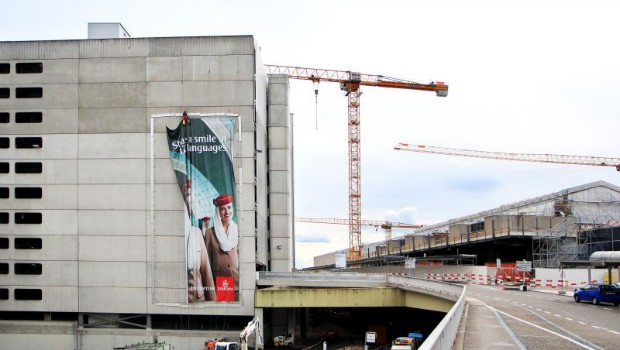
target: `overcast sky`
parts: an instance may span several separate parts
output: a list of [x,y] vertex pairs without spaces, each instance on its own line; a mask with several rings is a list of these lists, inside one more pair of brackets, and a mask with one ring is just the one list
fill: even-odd
[[[0,40],[86,39],[88,22],[120,22],[133,37],[224,35],[254,34],[265,63],[354,71],[395,77],[422,82],[445,81],[450,85],[449,97],[439,98],[429,92],[363,87],[361,118],[362,218],[372,220],[388,220],[419,224],[431,224],[594,181],[603,180],[619,186],[620,173],[609,167],[574,166],[500,161],[413,153],[392,150],[398,142],[491,151],[620,157],[617,136],[620,129],[620,50],[618,46],[620,2],[614,1],[439,1],[268,1],[203,1],[108,0],[102,1],[34,0],[6,2],[0,13]],[[348,217],[347,99],[335,83],[321,83],[316,105],[312,83],[305,81],[291,81],[290,109],[294,116],[295,158],[295,208],[297,217]],[[348,247],[347,226],[296,224],[296,268],[312,266],[313,256]],[[384,235],[368,227],[362,234],[362,242],[376,242]]]

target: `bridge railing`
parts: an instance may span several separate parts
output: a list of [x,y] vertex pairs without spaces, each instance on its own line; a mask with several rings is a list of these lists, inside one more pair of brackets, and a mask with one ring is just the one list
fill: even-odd
[[371,282],[381,282],[386,283],[387,279],[386,275],[378,274],[348,273],[327,273],[323,272],[319,273],[282,272],[274,272],[260,271],[258,274],[258,279],[265,280],[273,279],[278,280],[305,281],[357,281],[362,282],[366,281]]
[[454,296],[458,296],[458,300],[426,339],[418,350],[433,350],[450,349],[452,348],[460,325],[464,310],[466,286],[462,285],[443,283],[414,278],[399,276],[389,276],[387,281],[391,284],[428,290],[429,291]]

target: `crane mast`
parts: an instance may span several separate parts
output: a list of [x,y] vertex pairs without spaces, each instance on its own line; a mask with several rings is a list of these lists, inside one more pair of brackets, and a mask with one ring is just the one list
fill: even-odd
[[446,97],[448,92],[448,85],[442,82],[419,83],[380,75],[364,74],[358,72],[300,67],[291,66],[265,65],[265,73],[270,74],[283,74],[292,79],[308,80],[317,83],[323,81],[339,83],[341,89],[348,98],[348,119],[349,195],[349,260],[357,260],[361,258],[361,161],[360,138],[360,86],[372,86],[427,91],[434,91],[438,97]]
[[501,160],[509,160],[531,162],[553,163],[560,164],[585,165],[596,166],[607,166],[614,167],[620,172],[620,158],[589,156],[567,155],[541,154],[519,153],[496,152],[459,149],[422,145],[417,145],[404,143],[400,143],[394,148],[397,150],[426,153],[483,158]]

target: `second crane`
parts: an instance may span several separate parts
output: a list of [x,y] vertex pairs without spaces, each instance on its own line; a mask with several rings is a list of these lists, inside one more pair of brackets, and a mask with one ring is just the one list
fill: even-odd
[[371,86],[404,89],[427,91],[434,91],[438,97],[446,97],[448,93],[448,85],[442,82],[420,83],[381,75],[365,74],[358,72],[274,65],[265,65],[266,74],[283,74],[292,79],[308,80],[317,83],[324,81],[339,83],[341,89],[348,98],[348,105],[349,187],[349,260],[357,260],[361,258],[361,228],[362,224],[361,213],[361,186],[360,121],[360,86]]

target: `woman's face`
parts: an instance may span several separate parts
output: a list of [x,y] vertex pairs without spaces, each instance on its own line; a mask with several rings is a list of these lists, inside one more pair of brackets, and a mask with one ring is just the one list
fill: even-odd
[[229,223],[232,218],[233,214],[232,207],[232,203],[224,205],[223,205],[219,207],[219,213],[223,223]]

